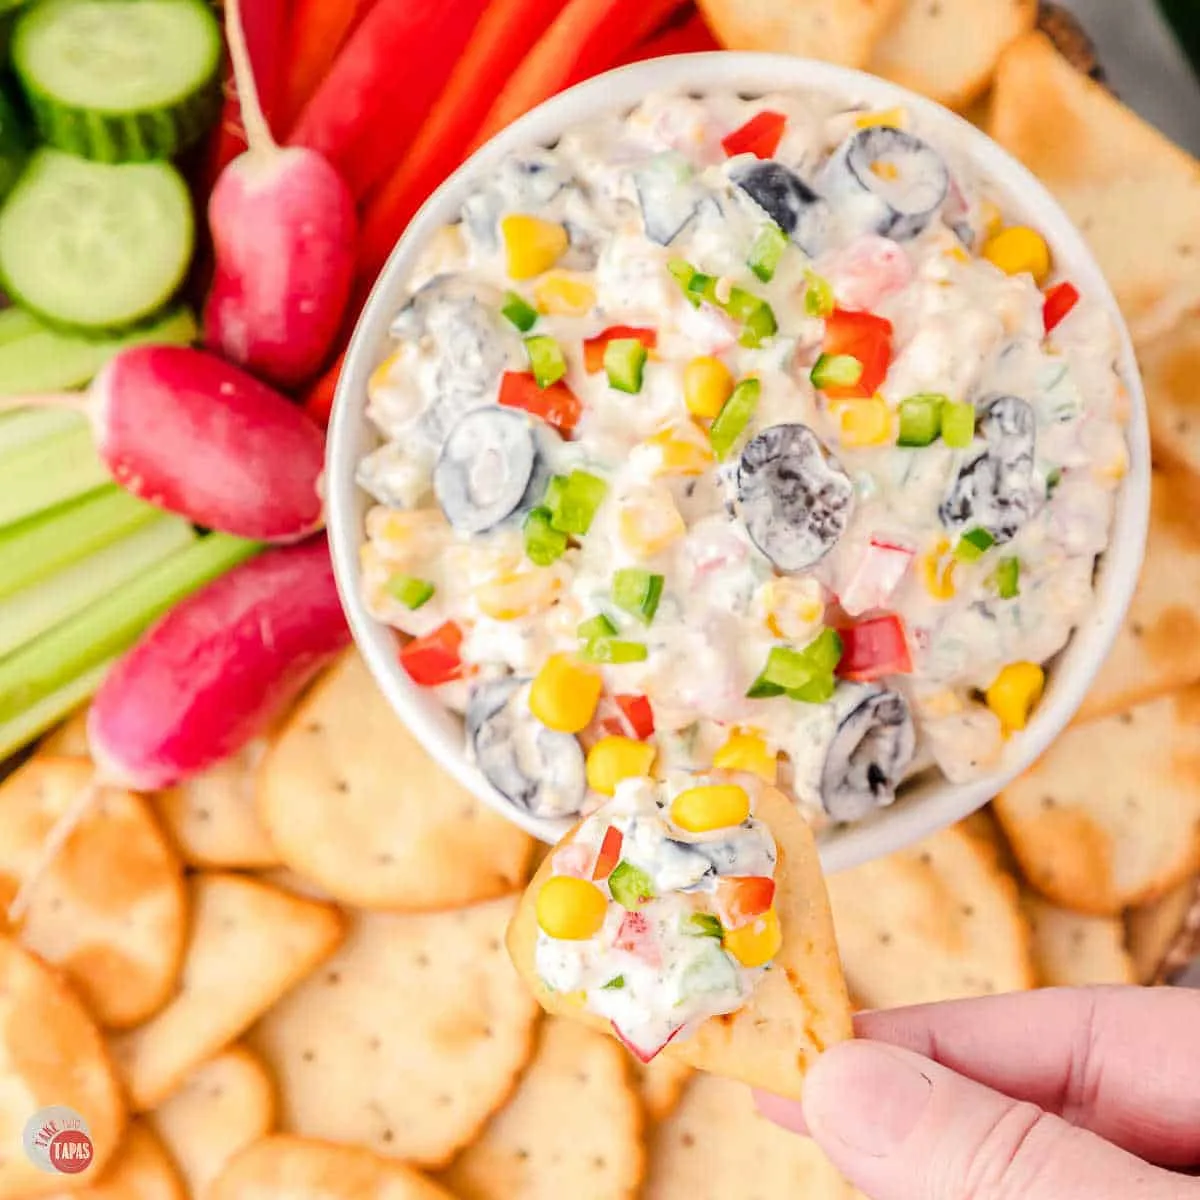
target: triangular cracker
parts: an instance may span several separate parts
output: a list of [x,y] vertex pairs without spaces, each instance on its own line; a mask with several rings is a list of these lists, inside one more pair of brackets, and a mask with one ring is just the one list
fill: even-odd
[[1086,236],[1118,299],[1134,337],[1139,344],[1172,328],[1182,314],[1200,302],[1200,163],[1122,105],[1107,90],[1073,68],[1042,33],[1031,33],[1017,40],[1001,57],[993,88],[991,135],[1043,181]]
[[[782,929],[783,946],[744,1009],[707,1020],[689,1038],[671,1043],[663,1052],[698,1069],[733,1078],[781,1095],[799,1098],[807,1069],[824,1048],[851,1036],[850,1008],[833,933],[828,900],[812,831],[791,802],[774,788],[760,790],[754,814],[771,829],[778,851],[775,903]],[[507,937],[509,952],[523,978],[547,1012],[575,1018],[609,1033],[608,1021],[580,1010],[567,998],[546,988],[534,967],[538,934],[536,898],[553,871],[553,858],[546,859],[524,895]]]
[[[1200,308],[1186,316],[1180,325],[1140,349],[1139,358],[1146,394],[1150,428],[1156,454],[1172,459],[1200,475]],[[1195,270],[1200,273],[1200,257]]]

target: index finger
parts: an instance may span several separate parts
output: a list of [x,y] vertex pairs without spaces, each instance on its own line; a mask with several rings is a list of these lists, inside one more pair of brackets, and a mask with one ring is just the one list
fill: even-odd
[[1200,1159],[1200,993],[1177,989],[1090,988],[1056,989],[860,1014],[855,1021],[858,1036],[903,1046],[1015,1098],[1029,1101],[1146,1159],[1168,1166],[1196,1166]]

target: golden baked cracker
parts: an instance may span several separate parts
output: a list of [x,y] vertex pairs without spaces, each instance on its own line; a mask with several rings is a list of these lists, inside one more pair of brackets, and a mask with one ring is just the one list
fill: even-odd
[[1116,100],[1108,90],[1074,69],[1042,33],[1029,33],[1012,44],[1000,59],[993,87],[991,135],[1042,179],[1085,235],[1117,297],[1135,340],[1140,343],[1172,329],[1182,314],[1200,302],[1200,163]]
[[282,1129],[308,1136],[360,1143],[379,1153],[441,1168],[468,1142],[509,1095],[532,1050],[537,1009],[507,960],[502,940],[517,899],[508,897],[465,908],[429,914],[357,913],[340,952],[270,1011],[251,1034],[250,1044],[263,1055],[279,1086]]
[[1029,929],[1019,907],[1016,884],[998,865],[993,852],[960,827],[952,827],[908,848],[831,877],[828,881],[836,931],[850,989],[865,1008],[887,1008],[1019,990],[1035,985]]
[[1029,892],[1022,896],[1022,904],[1032,930],[1034,961],[1040,985],[1074,987],[1107,984],[1132,984],[1138,982],[1132,960],[1125,946],[1125,928],[1120,918],[1094,916],[1076,913],[1053,904]]
[[235,1045],[194,1070],[173,1095],[146,1115],[148,1121],[165,1144],[187,1184],[190,1195],[200,1198],[231,1157],[269,1133],[275,1126],[276,1101],[273,1081],[261,1060],[243,1045]]
[[1038,8],[1037,0],[905,0],[898,16],[889,25],[872,52],[867,69],[955,109],[965,109],[989,88],[998,60],[1007,46],[1034,27]]
[[188,1200],[189,1195],[170,1157],[159,1140],[143,1121],[137,1120],[129,1125],[115,1153],[101,1174],[94,1177],[87,1173],[92,1182],[78,1190],[53,1192],[50,1200],[69,1197],[79,1200]]
[[[701,1070],[722,1074],[782,1095],[799,1097],[807,1067],[828,1046],[851,1036],[850,1007],[833,934],[826,891],[812,831],[790,800],[772,788],[764,788],[757,799],[756,814],[771,830],[778,850],[776,903],[784,944],[744,1009],[704,1021],[691,1036],[674,1041],[661,1052]],[[609,1033],[611,1025],[603,1018],[580,1010],[570,998],[549,990],[538,975],[535,962],[538,933],[535,899],[552,872],[552,860],[547,858],[527,890],[508,933],[508,947],[514,963],[543,1008],[553,1014],[572,1017]]]
[[362,1148],[276,1134],[246,1148],[227,1165],[203,1200],[455,1200],[450,1194],[412,1168]]
[[642,1112],[626,1068],[626,1055],[613,1040],[578,1023],[552,1017],[542,1024],[535,1055],[512,1096],[473,1142],[458,1157],[442,1177],[447,1187],[461,1200],[558,1200],[565,1197],[602,1197],[606,1200],[634,1200],[643,1175]]
[[733,50],[755,50],[785,53],[862,68],[867,65],[874,47],[904,0],[721,0],[697,0],[697,4],[708,24],[725,48]]
[[74,713],[64,722],[48,733],[38,744],[38,753],[45,756],[60,757],[90,758],[90,750],[87,737],[87,721],[90,705],[85,704]]
[[256,1019],[334,950],[342,934],[341,914],[329,906],[305,900],[236,874],[195,874],[189,880],[192,926],[177,993],[170,1003],[146,1024],[111,1038],[110,1045],[135,1110],[157,1107],[198,1066],[242,1034]]
[[342,901],[360,907],[400,910],[431,910],[475,902],[511,892],[525,881],[533,839],[503,817],[482,805],[438,767],[402,725],[374,683],[360,657],[352,650],[328,673],[293,714],[272,747],[259,775],[259,812],[283,863]]
[[1078,912],[1118,916],[1126,906],[1144,903],[1170,889],[1200,867],[1200,687],[1194,687],[1113,716],[1070,729],[1062,735],[1032,769],[1008,787],[995,801],[995,808],[1027,880],[1044,896]]
[[1200,474],[1200,309],[1196,309],[1185,316],[1181,323],[1139,349],[1139,359],[1146,393],[1149,423],[1156,454],[1175,461]]
[[646,1117],[651,1122],[663,1121],[676,1107],[688,1082],[694,1073],[693,1068],[668,1056],[661,1054],[648,1063],[644,1064],[631,1057],[629,1062]]
[[1126,914],[1127,942],[1134,966],[1137,981],[1143,984],[1158,982],[1162,965],[1179,935],[1185,920],[1200,890],[1200,877],[1193,875],[1152,902],[1129,909]]
[[1200,680],[1200,550],[1200,525],[1192,517],[1200,508],[1200,483],[1179,465],[1158,463],[1153,470],[1149,537],[1137,589],[1115,644],[1076,717],[1076,724],[1119,712]]
[[1003,870],[1011,874],[1018,874],[1017,864],[998,821],[990,805],[973,813],[959,823],[960,828],[986,847]]
[[727,1079],[700,1074],[688,1086],[676,1112],[651,1132],[649,1151],[649,1166],[642,1200],[728,1200],[750,1196],[786,1200],[866,1200],[844,1180],[814,1141],[776,1126],[757,1114],[750,1090]]
[[[0,937],[0,1200],[13,1200],[67,1190],[75,1192],[95,1181],[112,1157],[125,1124],[126,1116],[120,1088],[102,1038],[77,996],[59,975],[8,937]],[[93,1146],[93,1164],[76,1176],[52,1175],[39,1169],[24,1151],[23,1132],[28,1120],[42,1108],[61,1105],[73,1109],[85,1117]]]
[[[126,1028],[148,1018],[168,1000],[176,983],[186,938],[187,912],[182,867],[172,846],[159,828],[147,799],[116,788],[103,791],[34,887],[16,932],[21,943],[64,971],[101,1025]],[[93,766],[84,759],[43,757],[40,753],[0,784],[0,893],[12,896],[37,867],[46,837],[93,779]]]
[[210,770],[156,796],[155,803],[163,821],[176,843],[184,860],[191,866],[218,868],[265,868],[278,864],[280,859],[260,821],[255,805],[255,773],[268,747],[267,739],[254,739],[235,755]]

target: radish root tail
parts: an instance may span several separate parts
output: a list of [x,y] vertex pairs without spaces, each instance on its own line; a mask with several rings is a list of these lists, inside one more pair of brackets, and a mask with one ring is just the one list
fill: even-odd
[[251,150],[270,151],[278,148],[263,112],[241,15],[243,0],[225,0],[225,17],[226,35],[246,141]]
[[27,913],[35,891],[72,835],[99,799],[104,783],[95,775],[91,782],[78,794],[64,813],[56,821],[42,845],[30,871],[26,875],[8,908],[7,917],[11,924],[18,925]]

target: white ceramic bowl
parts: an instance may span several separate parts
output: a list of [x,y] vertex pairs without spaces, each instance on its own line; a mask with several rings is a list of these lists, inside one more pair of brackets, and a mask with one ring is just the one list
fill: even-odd
[[354,483],[356,463],[380,441],[364,416],[368,378],[384,354],[390,324],[402,302],[406,279],[422,247],[439,227],[457,218],[461,204],[476,184],[513,151],[552,142],[566,130],[603,113],[627,111],[653,90],[764,92],[811,88],[881,109],[903,104],[916,114],[933,140],[955,141],[1005,199],[1009,211],[1039,229],[1050,240],[1058,266],[1093,300],[1106,304],[1121,331],[1120,374],[1132,400],[1128,435],[1132,466],[1121,491],[1111,545],[1100,566],[1097,605],[1050,670],[1046,693],[1027,730],[1009,741],[1001,766],[985,777],[964,786],[922,775],[903,787],[895,805],[854,826],[831,830],[821,841],[825,870],[843,870],[903,847],[975,811],[1047,749],[1074,714],[1113,641],[1131,597],[1139,571],[1148,520],[1150,470],[1144,399],[1132,346],[1113,297],[1084,240],[1042,185],[1007,153],[971,125],[936,104],[875,77],[827,64],[778,55],[725,52],[681,56],[640,63],[590,80],[545,103],[486,144],[433,195],[411,223],[383,271],[356,329],[339,383],[329,437],[327,466],[328,520],[336,577],[357,644],[395,712],[440,764],[483,801],[545,841],[557,840],[563,826],[521,813],[499,795],[465,757],[462,721],[412,682],[398,665],[395,635],[369,615],[358,588],[358,556],[368,498]]

